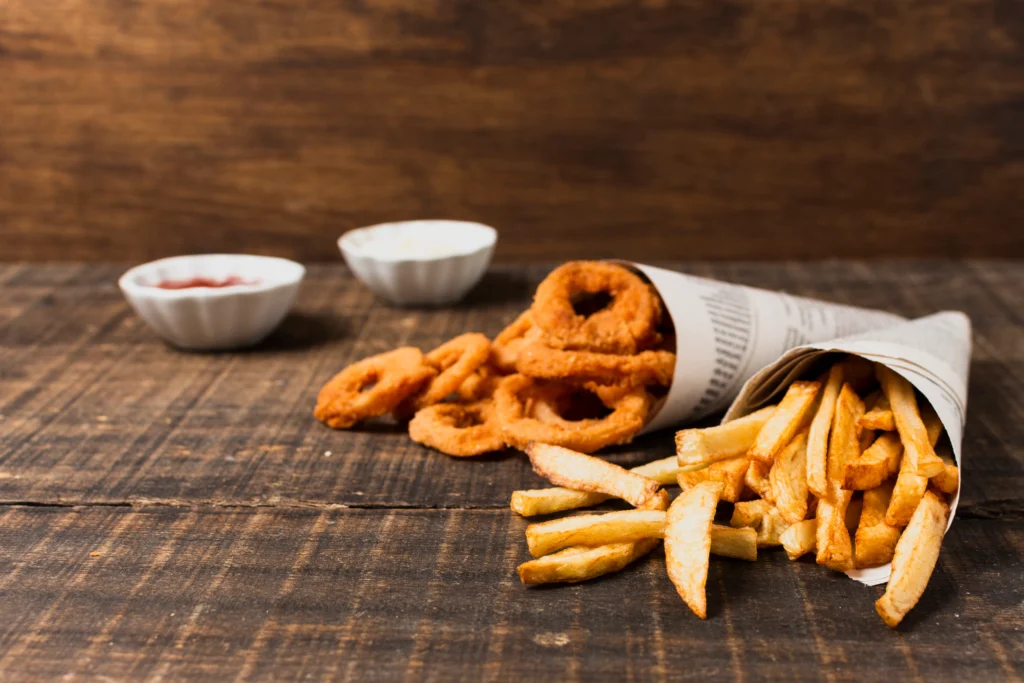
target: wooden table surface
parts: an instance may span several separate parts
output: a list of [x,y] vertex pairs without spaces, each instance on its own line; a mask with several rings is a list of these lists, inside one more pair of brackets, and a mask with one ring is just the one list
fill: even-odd
[[[316,391],[340,366],[401,343],[427,347],[468,329],[494,334],[524,306],[547,267],[495,268],[466,302],[446,310],[394,309],[377,302],[339,265],[312,267],[294,314],[265,344],[244,353],[181,353],[164,346],[129,309],[114,285],[122,266],[7,265],[0,272],[0,680],[245,680],[249,679],[454,680],[660,680],[681,677],[733,680],[1017,680],[1024,665],[1024,262],[837,262],[817,264],[677,264],[692,273],[917,315],[954,307],[970,314],[975,331],[961,506],[925,596],[896,633],[883,626],[871,604],[880,593],[808,562],[790,562],[780,552],[767,552],[754,564],[713,557],[708,581],[709,619],[702,623],[683,606],[665,574],[661,551],[618,574],[581,585],[527,589],[519,583],[514,566],[527,558],[523,520],[507,509],[510,491],[542,484],[516,452],[461,461],[425,450],[387,422],[351,432],[330,431],[310,417]],[[630,465],[672,453],[671,433],[663,431],[612,453],[611,460]]]

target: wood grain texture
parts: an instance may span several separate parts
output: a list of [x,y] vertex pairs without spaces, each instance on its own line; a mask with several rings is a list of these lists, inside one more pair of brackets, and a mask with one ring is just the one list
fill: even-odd
[[697,620],[673,593],[660,551],[621,573],[582,585],[530,590],[519,583],[513,567],[528,557],[523,537],[525,522],[508,511],[284,511],[93,508],[69,509],[9,507],[0,512],[5,618],[0,624],[0,675],[5,681],[54,680],[249,680],[623,680],[898,680],[1010,680],[1024,669],[1024,650],[1019,634],[1024,625],[1024,522],[958,521],[947,537],[930,587],[899,633],[881,624],[871,605],[881,590],[854,583],[810,562],[790,563],[782,552],[766,552],[756,564],[712,557],[708,583],[709,621]]
[[447,0],[281,1],[246,3],[217,0],[8,0],[0,10],[0,221],[4,259],[139,260],[185,252],[238,250],[317,260],[337,258],[333,239],[347,228],[388,220],[435,216],[480,220],[502,229],[497,258],[519,261],[579,257],[754,259],[898,256],[1024,256],[1019,188],[1024,180],[1024,133],[1020,124],[1024,87],[1024,10],[1007,0],[832,0],[825,2],[734,0],[605,0],[598,3]]
[[[115,285],[119,267],[79,266],[13,267],[0,268],[4,294],[0,309],[0,502],[267,505],[453,507],[505,507],[511,490],[540,484],[526,461],[514,452],[475,459],[452,459],[410,441],[401,426],[384,420],[353,431],[330,431],[310,416],[318,389],[345,364],[406,343],[428,349],[464,331],[480,331],[492,336],[529,304],[530,293],[549,267],[494,269],[466,302],[446,310],[399,309],[381,305],[341,267],[313,267],[304,286],[296,311],[267,343],[246,353],[186,354],[164,346],[128,308]],[[1024,482],[1024,324],[1021,314],[1024,265],[1008,262],[890,262],[882,263],[680,265],[688,272],[917,316],[947,307],[965,310],[974,323],[975,345],[964,448],[966,464],[960,514],[987,514],[1007,501],[1018,506]],[[661,432],[614,451],[611,459],[630,466],[672,453],[671,434]]]
[[[407,342],[428,347],[467,329],[493,334],[523,308],[548,266],[495,268],[466,302],[448,310],[395,309],[378,303],[340,267],[312,267],[295,312],[270,340],[247,353],[189,354],[167,349],[130,312],[113,283],[124,268],[107,265],[0,265],[0,604],[0,681],[70,680],[594,680],[701,680],[898,681],[1020,680],[1024,665],[1024,497],[1024,319],[1021,314],[1024,262],[891,262],[675,264],[696,274],[917,315],[946,307],[968,311],[975,331],[961,506],[924,599],[895,634],[876,617],[871,604],[882,589],[865,587],[808,562],[790,563],[781,552],[767,552],[756,564],[713,558],[708,583],[709,621],[700,622],[680,603],[666,575],[660,551],[620,574],[572,587],[526,589],[513,571],[527,557],[523,520],[506,509],[511,489],[541,482],[516,455],[456,460],[422,449],[385,422],[357,432],[334,432],[316,424],[310,413],[317,388],[339,367],[361,356]],[[609,457],[626,465],[650,460],[672,451],[670,434],[652,435]]]

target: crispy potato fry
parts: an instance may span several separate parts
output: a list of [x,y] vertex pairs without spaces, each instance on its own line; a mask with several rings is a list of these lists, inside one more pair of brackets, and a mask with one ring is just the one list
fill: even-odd
[[748,468],[744,476],[744,482],[749,489],[759,496],[767,501],[771,501],[773,498],[770,481],[770,473],[771,465],[765,464],[758,460],[748,460],[749,464]]
[[941,473],[944,468],[943,461],[936,456],[921,415],[913,388],[909,382],[885,366],[878,365],[878,376],[884,391],[890,403],[895,423],[905,450],[905,457],[909,459],[913,473],[923,477],[931,477]]
[[936,449],[936,453],[944,463],[944,471],[930,480],[936,488],[945,494],[952,495],[956,493],[959,487],[959,471],[952,456],[951,451],[948,448]]
[[[838,571],[846,571],[853,568],[852,543],[849,530],[845,522],[844,510],[840,510],[838,504],[832,502],[827,498],[823,498],[819,500],[816,516],[817,521],[816,530],[816,562]],[[840,492],[839,497],[852,497],[852,492]]]
[[[564,548],[598,547],[651,538],[663,539],[667,512],[663,510],[630,510],[596,515],[580,515],[528,526],[526,533],[529,550],[534,557],[541,557]],[[752,528],[736,528],[713,524],[711,554],[755,561],[758,532]]]
[[819,500],[816,516],[817,520],[816,539],[817,563],[842,572],[853,568],[852,542],[845,520],[852,493],[841,488],[846,464],[856,459],[860,454],[857,422],[864,413],[864,403],[849,384],[844,383],[837,400],[829,443],[827,469],[828,476],[827,495]]
[[716,482],[705,482],[696,485],[676,498],[669,507],[665,531],[665,550],[667,571],[679,594],[694,613],[702,619],[706,619],[706,597],[705,588],[709,564],[709,556],[711,547],[712,523],[723,484]]
[[657,460],[631,468],[629,471],[654,480],[663,485],[671,485],[676,483],[676,478],[679,471],[679,467],[676,456],[669,456],[669,457]]
[[[578,491],[561,487],[551,487],[543,489],[513,491],[511,502],[511,509],[523,516],[536,516],[594,506],[612,497],[606,494]],[[653,479],[663,485],[674,484],[679,470],[675,455],[631,468],[630,472]]]
[[886,432],[877,438],[871,446],[852,462],[846,465],[843,478],[842,488],[849,490],[868,490],[877,487],[887,478],[898,472],[901,457],[903,453],[903,447],[898,434],[891,432]]
[[[898,476],[886,515],[886,523],[893,526],[906,526],[918,505],[927,488],[928,479],[919,475],[914,471],[912,461],[904,455],[901,461]],[[923,413],[923,419],[929,443],[934,444],[940,436],[942,431],[941,423],[933,410],[927,408]]]
[[676,437],[677,458],[679,466],[701,466],[746,454],[764,425],[777,409],[773,404],[748,415],[718,426],[702,429],[688,429],[677,432]]
[[756,529],[760,527],[762,520],[772,507],[771,503],[762,499],[754,499],[756,500],[744,501],[735,504],[729,524],[733,528],[748,527]]
[[751,561],[757,561],[757,532],[751,528],[736,528],[720,525],[712,525],[710,553],[716,555]]
[[860,428],[858,424],[858,429],[860,429],[859,446],[858,450],[860,455],[861,454],[872,445],[875,439],[876,433],[874,430]]
[[708,481],[715,481],[723,483],[724,487],[720,500],[734,503],[738,501],[743,491],[745,475],[750,464],[746,457],[740,456],[728,460],[718,461],[705,468],[689,472],[679,472],[677,479],[678,484],[684,491],[701,482]]
[[778,546],[781,542],[780,537],[790,525],[770,502],[762,499],[749,500],[735,504],[732,516],[730,520],[730,526],[734,528],[751,528],[757,530],[756,543],[759,548]]
[[885,516],[895,483],[890,480],[873,489],[865,491],[863,499],[863,507],[858,526],[856,530],[854,550],[855,554],[855,563],[858,568],[865,568],[879,566],[890,562],[901,532],[900,528],[885,523]]
[[647,554],[659,544],[658,539],[648,539],[632,543],[621,543],[606,545],[594,548],[584,547],[574,547],[521,564],[518,568],[518,574],[523,584],[532,585],[551,583],[575,583],[619,571],[629,564]]
[[821,387],[819,382],[798,381],[791,384],[776,410],[765,423],[747,453],[748,458],[770,465],[785,446],[794,436],[812,407]]
[[612,497],[605,494],[577,491],[561,487],[527,490],[517,490],[512,493],[510,506],[512,510],[525,517],[542,515],[597,505]]
[[607,494],[627,501],[636,507],[641,507],[650,497],[654,496],[660,487],[657,481],[629,471],[612,463],[562,447],[534,442],[525,448],[535,472],[557,485],[576,490]]
[[770,472],[769,477],[773,500],[783,518],[790,524],[794,524],[804,519],[807,513],[808,495],[806,468],[807,444],[807,432],[801,432],[780,453]]
[[795,560],[807,553],[814,551],[816,543],[816,532],[817,520],[812,518],[804,520],[792,525],[782,533],[780,540],[790,560]]
[[888,626],[895,628],[916,604],[925,590],[938,558],[949,509],[934,493],[926,492],[896,546],[892,563],[892,572],[884,594],[876,603],[876,610]]
[[657,510],[629,510],[598,514],[573,516],[529,525],[525,531],[529,552],[536,558],[560,549],[572,546],[595,546],[661,537],[665,522],[665,513]]
[[836,405],[843,382],[843,365],[836,363],[830,370],[818,409],[812,421],[808,434],[807,465],[808,489],[820,498],[827,495],[827,453],[829,437]]
[[781,545],[781,536],[791,525],[783,517],[777,507],[772,506],[763,517],[760,525],[757,530],[757,547],[762,548],[773,547]]
[[855,460],[861,455],[857,422],[864,413],[864,403],[849,384],[844,384],[837,401],[829,443],[827,469],[829,489],[841,489],[846,465]]
[[884,403],[885,407],[881,408],[877,406],[868,411],[859,421],[859,424],[862,428],[883,431],[895,431],[895,426],[894,417],[888,406],[888,401],[883,396],[878,403]]

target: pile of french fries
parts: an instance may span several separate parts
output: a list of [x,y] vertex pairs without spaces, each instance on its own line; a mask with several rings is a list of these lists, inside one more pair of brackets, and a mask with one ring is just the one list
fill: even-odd
[[[832,366],[822,377],[790,384],[780,402],[720,426],[677,432],[676,455],[627,470],[609,462],[556,446],[533,443],[526,450],[535,471],[557,487],[513,492],[511,508],[526,518],[593,506],[614,497],[626,501],[636,509],[565,517],[528,525],[526,534],[529,551],[535,558],[517,568],[523,584],[578,582],[616,571],[652,551],[663,538],[668,576],[687,605],[699,618],[706,618],[706,585],[710,554],[754,561],[759,550],[781,546],[792,561],[813,552],[818,563],[838,571],[892,564],[890,580],[875,609],[889,627],[896,627],[922,595],[936,563],[949,512],[947,498],[959,489],[959,472],[937,416],[906,380],[887,368],[850,355]],[[673,501],[664,487],[678,483],[682,491]],[[728,525],[715,523],[716,516],[730,514],[726,504],[732,504]]]

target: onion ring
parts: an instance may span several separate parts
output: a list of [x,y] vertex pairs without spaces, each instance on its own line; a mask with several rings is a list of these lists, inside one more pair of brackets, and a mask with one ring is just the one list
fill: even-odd
[[515,372],[516,359],[520,350],[524,344],[540,338],[542,332],[534,325],[529,311],[525,311],[514,321],[495,337],[492,346],[492,362],[499,371],[506,374]]
[[[636,275],[622,266],[600,262],[575,261],[566,263],[552,271],[537,288],[533,304],[529,311],[534,324],[541,329],[548,344],[556,348],[595,351],[609,353],[632,354],[649,343],[657,334],[656,328],[661,316],[661,305],[658,297],[648,285]],[[578,314],[573,307],[574,294],[608,294],[612,299],[606,307],[587,316]]]
[[485,363],[467,378],[463,382],[455,393],[462,402],[471,402],[493,397],[493,393],[502,377],[490,364]]
[[524,375],[511,375],[503,379],[495,392],[495,405],[506,443],[522,450],[531,440],[557,445],[586,453],[591,453],[605,446],[626,443],[642,428],[650,406],[650,396],[641,388],[635,388],[607,407],[613,412],[604,418],[572,421],[562,419],[545,421],[532,415],[533,403],[546,398],[545,386]]
[[661,350],[643,351],[634,355],[622,355],[583,351],[571,351],[552,348],[540,342],[531,342],[523,346],[516,359],[516,367],[520,374],[543,379],[571,379],[577,381],[594,381],[606,384],[626,384],[633,387],[654,384],[666,386],[672,382],[676,358],[674,353]]
[[436,375],[436,370],[425,363],[423,353],[415,347],[405,347],[366,358],[347,367],[332,378],[320,391],[314,413],[317,418],[333,428],[340,429],[350,427],[361,420],[390,412],[402,402],[415,393]]
[[434,368],[438,373],[420,393],[398,407],[395,413],[408,415],[428,406],[438,403],[457,392],[462,383],[487,361],[490,355],[491,344],[487,337],[478,333],[468,333],[455,337],[424,356],[427,365]]
[[452,456],[472,456],[504,449],[505,444],[492,400],[482,400],[471,403],[441,403],[429,406],[417,412],[409,424],[409,435],[412,440]]

